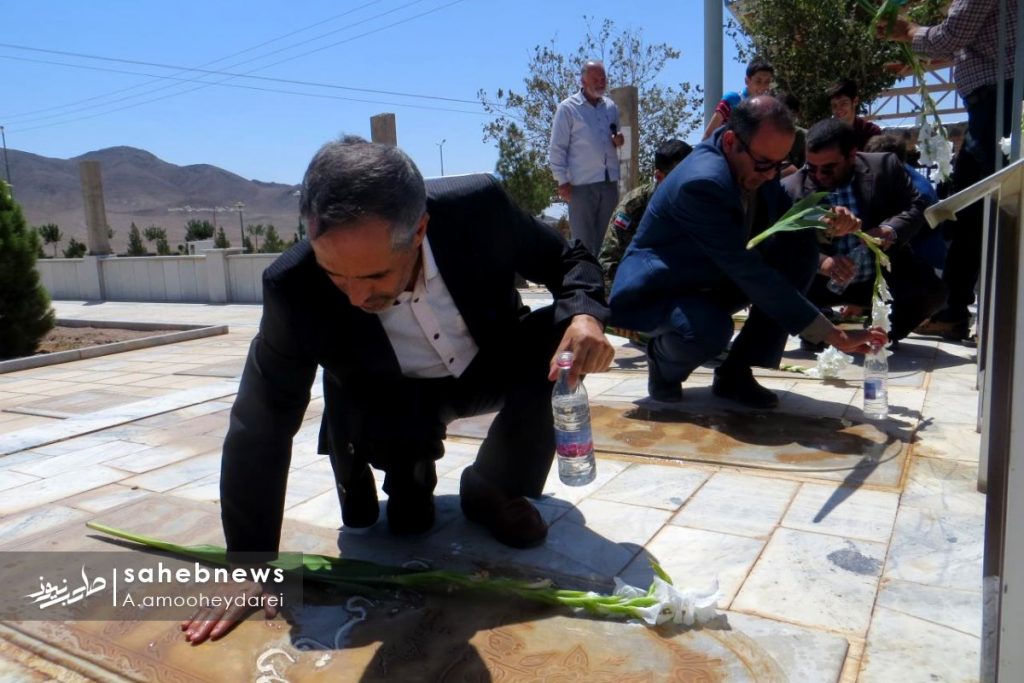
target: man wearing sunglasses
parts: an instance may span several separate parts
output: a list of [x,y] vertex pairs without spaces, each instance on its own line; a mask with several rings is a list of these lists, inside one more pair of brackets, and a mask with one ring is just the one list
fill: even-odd
[[[779,233],[752,250],[745,249],[749,239],[773,224],[792,204],[778,182],[779,171],[785,166],[795,136],[792,115],[784,105],[768,95],[746,100],[733,110],[729,122],[701,144],[660,184],[620,265],[611,293],[612,324],[652,334],[648,347],[650,396],[657,400],[674,402],[682,399],[681,384],[695,368],[723,352],[734,333],[732,314],[750,305],[752,311],[722,365],[716,369],[713,390],[716,395],[754,408],[772,408],[779,398],[754,380],[752,366],[777,368],[789,333],[827,342],[847,352],[865,352],[872,340],[883,342],[886,335],[878,330],[845,332],[831,324],[803,294],[817,267],[817,245],[810,231]],[[857,230],[861,223],[848,211],[840,208],[830,227],[837,236]]]
[[[808,132],[806,143],[806,162],[804,168],[784,180],[783,185],[794,202],[814,192],[827,191],[829,205],[846,207],[861,219],[864,231],[880,240],[892,266],[884,275],[892,295],[891,338],[901,340],[944,304],[947,289],[929,266],[908,244],[922,228],[925,201],[896,155],[857,152],[855,130],[846,122],[833,118],[818,122]],[[871,307],[875,267],[873,255],[854,234],[830,239],[820,234],[818,271],[807,296],[817,305],[851,304]],[[840,294],[827,286],[831,279],[846,287]]]

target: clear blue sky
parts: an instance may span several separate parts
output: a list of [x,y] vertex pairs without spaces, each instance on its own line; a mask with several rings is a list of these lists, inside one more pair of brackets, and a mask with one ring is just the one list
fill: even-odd
[[[554,38],[564,52],[574,49],[585,31],[584,15],[640,29],[648,42],[668,42],[683,53],[662,75],[663,83],[703,82],[703,3],[699,0],[632,2],[555,0],[502,3],[485,0],[313,0],[291,3],[256,0],[180,0],[171,4],[132,0],[58,1],[7,3],[0,13],[3,43],[144,62],[241,72],[267,77],[475,101],[478,89],[520,88],[532,47]],[[174,164],[211,163],[248,178],[297,184],[308,161],[319,145],[343,132],[369,136],[369,116],[383,112],[396,113],[399,145],[414,157],[425,176],[440,174],[439,142],[443,140],[445,174],[494,170],[495,145],[482,142],[481,127],[486,118],[478,104],[421,99],[238,78],[228,81],[236,85],[314,94],[318,97],[150,78],[120,71],[193,79],[202,75],[142,65],[0,47],[0,124],[6,127],[7,147],[62,159],[110,146],[127,145],[146,149]],[[725,90],[741,87],[744,67],[735,61],[733,42],[725,37]],[[250,48],[257,48],[224,61],[216,61]],[[437,107],[461,111],[440,111],[418,107]],[[331,98],[378,100],[374,103]]]

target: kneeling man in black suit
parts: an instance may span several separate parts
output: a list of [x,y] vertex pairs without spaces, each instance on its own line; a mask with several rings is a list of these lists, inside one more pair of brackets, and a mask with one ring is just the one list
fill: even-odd
[[[389,530],[398,534],[422,533],[434,525],[435,461],[442,456],[447,424],[457,418],[499,410],[474,464],[464,471],[460,489],[463,513],[509,546],[524,547],[543,542],[548,529],[534,506],[524,496],[539,497],[552,462],[554,439],[550,400],[557,352],[574,351],[573,375],[607,370],[614,351],[602,332],[606,313],[601,271],[595,259],[578,243],[571,245],[549,227],[520,210],[490,175],[471,175],[424,181],[411,159],[397,148],[350,137],[325,145],[310,163],[302,184],[301,209],[310,237],[283,254],[264,274],[264,314],[247,359],[224,447],[221,484],[222,517],[229,551],[274,552],[278,547],[293,436],[301,425],[318,365],[323,368],[324,405],[319,451],[330,455],[346,528],[365,528],[377,522],[379,510],[372,468],[383,470]],[[523,304],[515,286],[516,275],[546,285],[554,297],[553,305],[532,311]]]

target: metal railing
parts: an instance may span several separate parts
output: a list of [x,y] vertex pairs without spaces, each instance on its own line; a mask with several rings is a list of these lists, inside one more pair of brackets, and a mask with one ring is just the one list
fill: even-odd
[[981,681],[1024,681],[1024,648],[1017,647],[1024,633],[1024,443],[1024,331],[1020,305],[1024,300],[1024,279],[1017,274],[1024,259],[1024,241],[1020,240],[1024,207],[1024,161],[1019,161],[929,208],[924,215],[931,226],[954,217],[956,212],[979,201],[984,202],[981,274],[979,280],[978,329],[978,384],[979,394],[978,429],[981,434],[978,489],[987,493],[983,569],[983,604]]

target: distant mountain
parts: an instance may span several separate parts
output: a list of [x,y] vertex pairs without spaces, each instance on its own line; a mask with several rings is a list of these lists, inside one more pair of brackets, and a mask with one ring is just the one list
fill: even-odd
[[[178,166],[164,161],[143,149],[121,146],[94,151],[69,159],[50,158],[16,150],[8,150],[11,179],[15,198],[21,205],[29,224],[57,223],[64,234],[64,244],[72,237],[84,242],[86,231],[78,164],[82,160],[100,161],[108,223],[114,231],[112,246],[116,252],[126,249],[129,228],[133,221],[142,230],[151,224],[166,228],[172,249],[184,241],[185,223],[191,218],[215,221],[212,211],[184,211],[184,207],[203,208],[232,207],[239,201],[244,204],[243,217],[245,225],[252,223],[274,224],[283,239],[290,241],[298,223],[298,186],[249,180],[215,166],[204,164]],[[216,213],[216,224],[223,227],[232,246],[240,246],[238,211]]]

